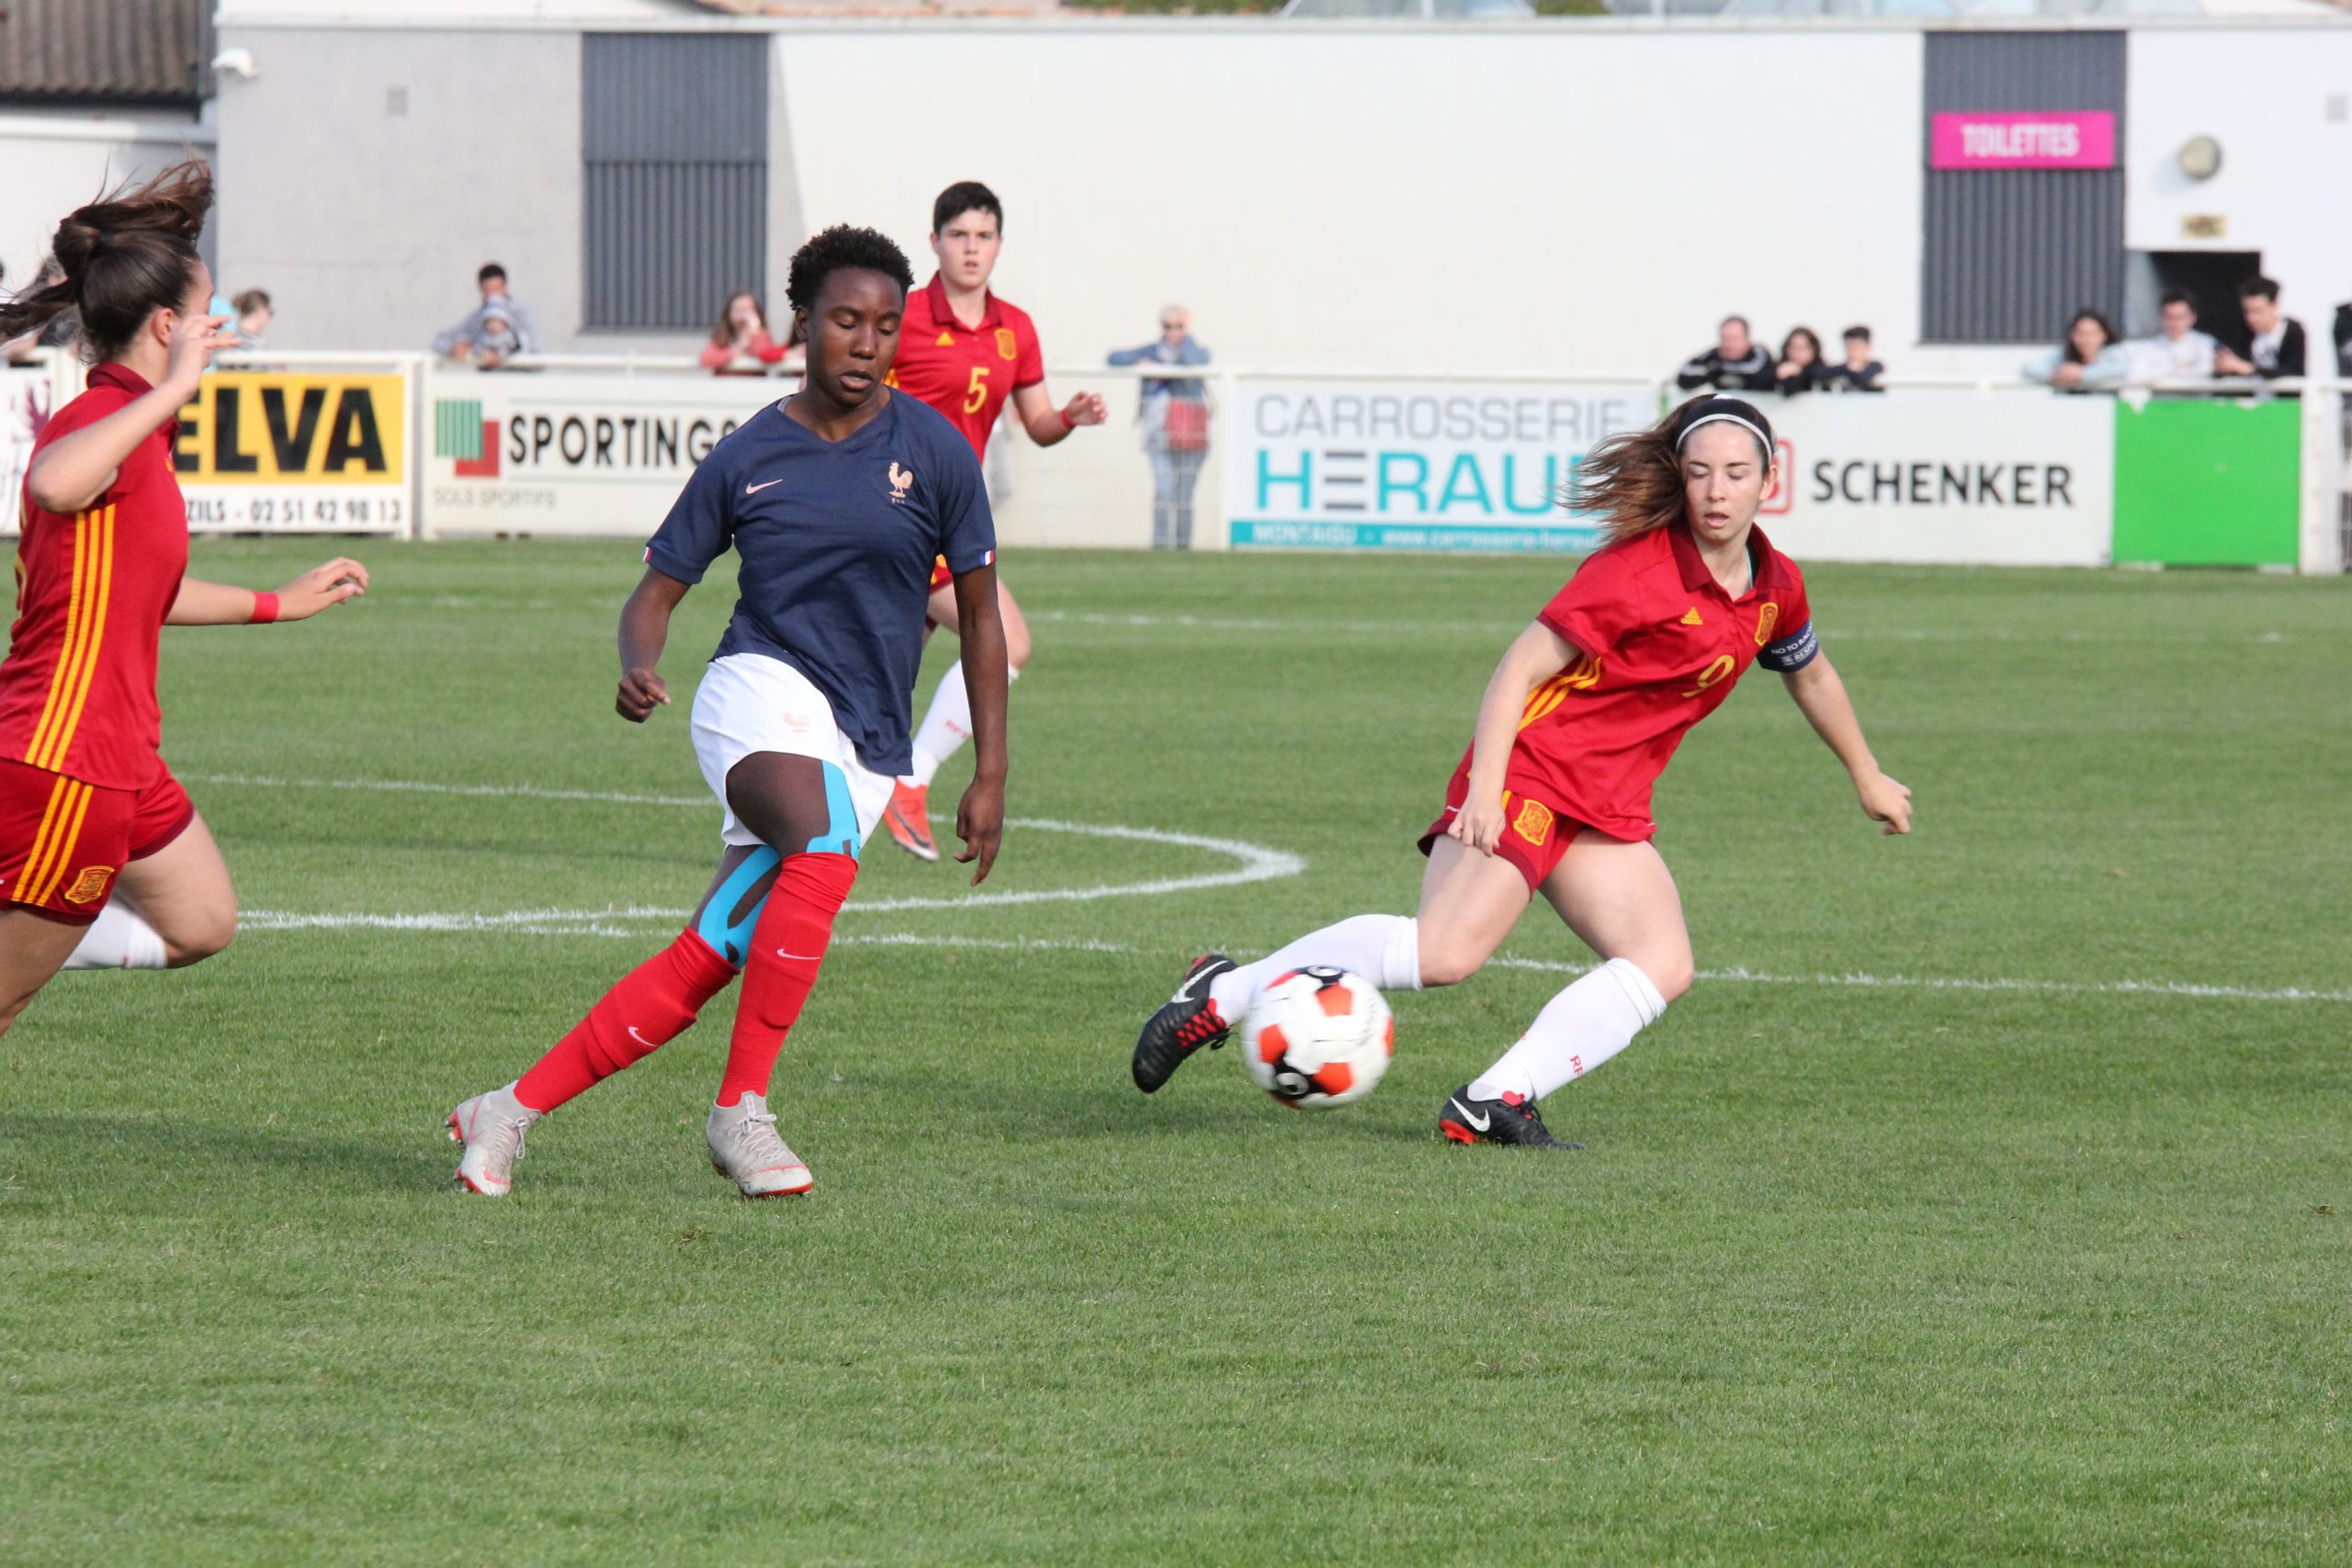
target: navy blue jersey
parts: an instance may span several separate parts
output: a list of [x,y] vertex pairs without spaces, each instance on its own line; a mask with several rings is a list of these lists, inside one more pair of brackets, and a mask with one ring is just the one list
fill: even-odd
[[740,598],[713,658],[750,652],[775,658],[802,671],[828,697],[838,723],[868,769],[898,775],[910,769],[911,689],[919,669],[932,566],[942,556],[956,573],[994,563],[993,520],[973,450],[945,418],[911,397],[894,393],[881,412],[842,442],[828,442],[771,404],[715,445],[646,548],[645,562],[665,574],[692,584],[731,546],[740,553]]

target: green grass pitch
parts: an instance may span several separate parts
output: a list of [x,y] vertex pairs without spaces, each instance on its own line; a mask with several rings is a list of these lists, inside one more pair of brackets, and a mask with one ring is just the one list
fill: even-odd
[[[1513,1038],[1583,953],[1539,905],[1490,970],[1457,990],[1397,998],[1398,1058],[1369,1102],[1328,1115],[1286,1114],[1216,1055],[1144,1100],[1125,1075],[1136,1024],[1201,949],[1252,954],[1343,914],[1413,905],[1415,852],[1494,658],[1566,574],[1562,561],[1024,554],[1009,562],[1039,649],[1013,700],[1013,818],[1244,840],[1304,869],[1253,884],[961,906],[962,876],[877,844],[773,1098],[819,1183],[808,1201],[747,1205],[708,1169],[699,1135],[730,1006],[538,1128],[508,1201],[459,1196],[440,1119],[460,1096],[510,1078],[676,923],[709,874],[718,824],[689,755],[684,703],[732,594],[716,581],[688,598],[665,667],[680,702],[640,730],[611,716],[614,613],[638,569],[626,542],[367,546],[377,589],[322,625],[166,636],[166,750],[226,847],[250,921],[226,954],[186,974],[62,976],[0,1047],[0,1561],[339,1563],[2341,1562],[2352,1558],[2352,1130],[2346,1120],[2352,886],[2352,583],[2236,575],[1816,568],[1815,614],[1886,768],[1917,790],[1917,835],[1883,840],[1772,677],[1754,673],[1668,770],[1657,812],[1708,976],[1628,1054],[1546,1108],[1590,1152],[1553,1160],[1439,1141],[1440,1100]],[[990,893],[1183,883],[1254,863],[1202,846],[1032,825],[1012,830]],[[273,584],[325,553],[316,541],[201,542],[196,573]]]

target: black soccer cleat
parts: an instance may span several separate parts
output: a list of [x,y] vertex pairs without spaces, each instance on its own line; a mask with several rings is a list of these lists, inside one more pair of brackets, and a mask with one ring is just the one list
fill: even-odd
[[1562,1151],[1582,1150],[1582,1144],[1556,1140],[1544,1124],[1535,1101],[1510,1091],[1495,1100],[1473,1100],[1467,1083],[1450,1095],[1440,1113],[1439,1129],[1443,1138],[1464,1144],[1489,1143]]
[[1159,1089],[1191,1054],[1203,1047],[1220,1048],[1230,1036],[1231,1022],[1223,1017],[1210,996],[1211,981],[1238,966],[1221,953],[1211,953],[1195,960],[1170,1001],[1157,1010],[1142,1029],[1133,1054],[1132,1071],[1136,1086],[1147,1095]]

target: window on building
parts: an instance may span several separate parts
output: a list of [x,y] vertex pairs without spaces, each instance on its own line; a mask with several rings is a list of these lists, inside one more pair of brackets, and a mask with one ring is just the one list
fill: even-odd
[[766,273],[767,109],[768,39],[758,37],[592,33],[584,36],[582,91],[584,316],[589,330],[674,330],[707,327],[731,291],[763,288]]

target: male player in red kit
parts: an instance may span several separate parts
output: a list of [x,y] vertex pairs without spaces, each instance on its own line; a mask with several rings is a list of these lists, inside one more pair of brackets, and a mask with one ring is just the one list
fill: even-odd
[[[950,186],[935,198],[930,243],[940,265],[927,287],[908,296],[897,365],[889,383],[941,412],[962,433],[984,463],[990,434],[1009,398],[1021,424],[1040,446],[1053,446],[1080,426],[1102,423],[1108,412],[1102,395],[1081,391],[1058,409],[1046,392],[1040,341],[1028,313],[990,293],[988,285],[1002,243],[1002,205],[987,186],[968,180]],[[911,771],[899,779],[883,821],[895,843],[927,862],[940,858],[929,827],[926,789],[942,764],[973,736],[973,720],[960,661],[945,672],[914,736]],[[1029,637],[1019,607],[1001,578],[998,586],[1011,678],[1017,678],[1029,655]],[[933,624],[953,630],[957,626],[955,592],[944,561],[933,568],[930,610]]]

